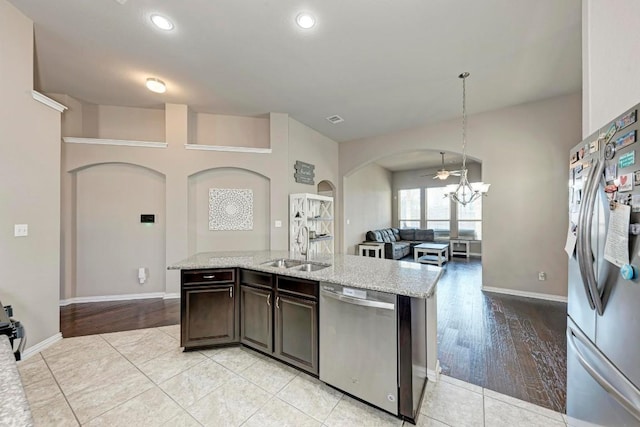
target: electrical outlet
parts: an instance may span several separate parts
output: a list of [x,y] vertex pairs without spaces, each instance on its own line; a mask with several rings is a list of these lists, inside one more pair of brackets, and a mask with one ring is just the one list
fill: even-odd
[[277,228],[281,228],[282,226],[282,221],[280,220],[275,220],[275,222],[274,226]]
[[546,279],[546,273],[542,271],[538,273],[538,279],[541,281],[545,281]]
[[28,224],[15,224],[14,227],[14,236],[17,237],[23,237],[28,236]]

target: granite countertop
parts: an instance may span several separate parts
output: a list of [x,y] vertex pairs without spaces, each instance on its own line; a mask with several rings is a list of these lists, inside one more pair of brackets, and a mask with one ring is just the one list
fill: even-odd
[[14,355],[8,337],[0,334],[0,425],[9,427],[14,426],[18,427],[33,426],[33,421],[30,409],[23,387],[20,375],[18,371]]
[[291,268],[278,268],[265,263],[271,260],[284,258],[288,259],[292,258],[303,259],[299,257],[292,257],[288,251],[266,251],[210,252],[198,253],[182,261],[170,265],[167,269],[191,269],[237,267],[319,281],[419,298],[427,298],[431,296],[443,271],[441,267],[430,265],[351,255],[338,254],[326,256],[314,257],[310,261],[331,264],[327,268],[313,272],[306,272]]

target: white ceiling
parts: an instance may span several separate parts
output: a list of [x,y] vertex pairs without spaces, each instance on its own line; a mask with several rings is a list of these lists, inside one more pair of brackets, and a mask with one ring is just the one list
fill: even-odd
[[[63,93],[97,104],[160,108],[165,102],[187,104],[197,112],[255,116],[271,112],[282,112],[340,142],[461,116],[461,85],[457,75],[464,70],[472,73],[467,82],[467,106],[471,114],[581,90],[581,0],[325,0],[316,2],[287,0],[186,0],[9,0],[35,22],[36,86],[40,91]],[[177,28],[165,33],[150,26],[149,15],[155,12],[171,17]],[[166,81],[169,91],[162,96],[145,90],[143,83],[151,75]],[[293,20],[302,10],[314,13],[318,24],[311,30],[298,29]],[[338,113],[346,122],[334,125],[324,118]]]
[[[403,153],[387,156],[374,163],[391,171],[403,171],[419,169],[426,169],[433,170],[442,168],[442,159],[440,152],[432,150],[423,150]],[[462,155],[457,153],[445,152],[445,169],[452,170],[458,169],[462,162]],[[467,157],[467,164],[475,163],[475,161]]]

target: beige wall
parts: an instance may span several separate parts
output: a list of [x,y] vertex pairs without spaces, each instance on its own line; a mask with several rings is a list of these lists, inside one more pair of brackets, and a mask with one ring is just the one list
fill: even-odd
[[[30,94],[33,87],[33,23],[5,0],[0,0],[0,93],[3,102],[0,108],[0,207],[0,299],[4,305],[11,304],[14,308],[15,317],[24,323],[28,335],[27,348],[56,335],[59,331],[59,314],[58,310],[60,245],[60,113],[34,100]],[[26,237],[14,237],[14,224],[28,224],[30,234]]]
[[[482,181],[492,184],[489,194],[483,201],[483,286],[496,287],[521,291],[566,296],[567,276],[566,255],[563,251],[567,225],[567,189],[566,174],[568,149],[581,139],[581,98],[579,94],[572,94],[468,117],[468,155],[482,161]],[[385,135],[340,143],[340,176],[347,176],[360,166],[389,155],[419,149],[454,151],[460,146],[460,127],[458,119]],[[546,271],[548,281],[538,281],[538,271]]]
[[584,0],[583,8],[583,137],[588,136],[614,118],[640,101],[640,80],[637,73],[640,68],[640,32],[637,25],[637,18],[640,14],[640,3],[636,0],[618,0],[614,1],[596,0]]
[[[123,107],[106,105],[99,105],[92,109],[88,108],[84,113],[83,121],[86,123],[97,124],[97,138],[113,139],[151,141],[165,141],[165,113],[163,109],[154,109]],[[89,137],[94,135],[83,135]]]
[[[334,252],[340,252],[342,235],[342,228],[339,215],[341,199],[338,189],[339,163],[338,158],[339,144],[311,128],[289,117],[288,131],[289,147],[289,161],[286,172],[289,177],[289,194],[305,193],[318,194],[318,184],[324,180],[323,187],[330,183],[335,187],[334,196],[334,234],[336,238],[334,242]],[[315,165],[314,174],[315,172],[314,186],[295,182],[294,176],[296,160]]]
[[[272,154],[188,150],[183,146],[192,140],[193,116],[186,105],[166,104],[164,114],[164,122],[167,148],[151,148],[73,144],[65,144],[63,164],[63,227],[64,251],[62,300],[81,296],[78,291],[87,285],[79,283],[100,272],[94,261],[89,262],[80,258],[78,207],[84,203],[78,185],[82,170],[91,170],[94,165],[109,163],[137,165],[157,172],[165,177],[165,254],[156,253],[153,263],[171,264],[187,257],[195,252],[207,250],[288,249],[288,196],[292,188],[297,188],[293,176],[292,151],[298,156],[316,160],[316,180],[337,181],[337,143],[326,138],[319,138],[317,132],[289,118],[286,114],[271,113],[266,128],[262,122],[229,116],[216,116],[214,127],[205,132],[206,127],[196,128],[199,133],[198,140],[210,145],[233,145],[248,147],[263,145],[262,139],[268,139]],[[254,231],[208,231],[208,188],[254,188]],[[136,282],[115,292],[113,288],[104,283],[94,290],[94,296],[103,296],[145,293]],[[164,293],[176,295],[179,290],[179,274],[175,271],[166,271]],[[96,106],[73,102],[74,108],[69,114],[80,114],[92,121]],[[110,266],[118,275],[127,276],[130,264],[121,260]],[[129,135],[144,136],[142,130],[129,123],[127,133],[121,136],[130,139]],[[105,243],[104,239],[97,239],[91,243],[93,254]],[[122,116],[117,107],[109,107],[111,117]],[[134,245],[132,236],[121,241],[121,246]],[[222,139],[225,135],[234,135],[234,144]],[[258,143],[254,138],[256,128],[262,129]],[[251,128],[245,132],[238,128],[240,122]],[[73,129],[78,129],[77,120],[71,118],[68,123],[75,123]],[[282,220],[282,227],[275,228],[275,220]],[[290,126],[296,139],[290,141]],[[102,105],[97,107],[99,111],[105,110]],[[305,155],[307,148],[312,154]],[[86,269],[83,275],[76,274]],[[149,115],[155,116],[155,109]]]
[[269,131],[269,117],[243,117],[189,112],[189,143],[195,144],[229,146],[264,148],[270,148]]
[[[189,253],[229,250],[268,250],[270,245],[269,219],[270,183],[267,178],[247,170],[234,168],[217,168],[197,173],[189,178]],[[233,189],[250,189],[253,193],[253,229],[244,231],[209,230],[209,192],[210,188]]]
[[365,240],[366,231],[390,227],[392,223],[391,201],[392,197],[392,173],[386,169],[376,164],[369,164],[359,169],[344,179],[344,216],[345,220],[344,231],[344,253],[351,254],[357,254],[358,249],[357,245]]
[[[76,239],[77,280],[76,297],[102,296],[107,288],[112,295],[165,292],[165,177],[159,173],[137,166],[125,164],[103,164],[80,170],[76,174]],[[140,214],[154,214],[156,222],[152,224],[141,224]],[[138,280],[138,270],[141,266],[147,270],[148,280],[142,286]]]

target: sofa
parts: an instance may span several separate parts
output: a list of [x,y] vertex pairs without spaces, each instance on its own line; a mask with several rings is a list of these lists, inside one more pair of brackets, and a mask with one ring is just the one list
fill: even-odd
[[371,242],[384,243],[384,257],[388,259],[393,259],[397,260],[412,254],[413,247],[421,243],[434,242],[434,230],[430,229],[409,229],[387,228],[383,229],[370,231],[366,232],[366,241]]

